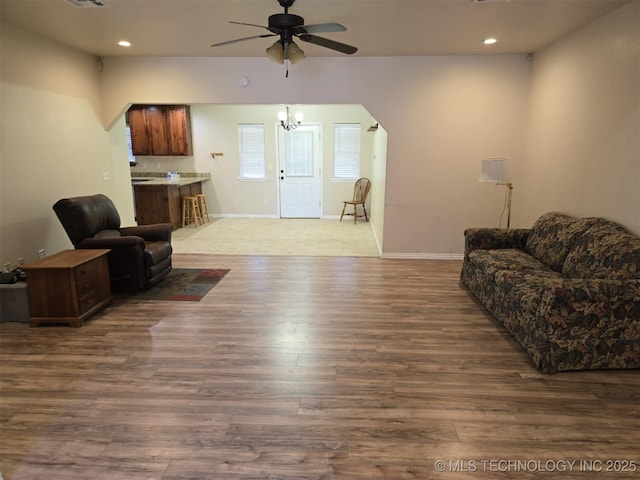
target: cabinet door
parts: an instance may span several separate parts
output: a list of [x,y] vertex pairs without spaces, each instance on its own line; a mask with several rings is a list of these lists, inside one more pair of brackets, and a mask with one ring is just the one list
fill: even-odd
[[170,222],[169,204],[168,191],[169,187],[163,185],[143,186],[134,185],[134,193],[136,216],[136,221],[138,225],[147,225],[166,222]]
[[152,154],[153,155],[170,155],[168,136],[169,132],[163,107],[148,107],[146,111],[147,124],[149,130]]
[[151,145],[149,139],[149,132],[148,132],[145,108],[133,107],[127,112],[127,119],[129,124],[132,144],[132,153],[135,155],[151,155],[152,153]]
[[170,106],[166,108],[166,114],[169,149],[170,155],[190,155],[190,132],[189,109],[183,106]]
[[127,117],[131,131],[133,155],[183,156],[192,155],[190,112],[189,106],[173,106],[161,105],[157,106],[139,105],[133,105],[127,113]]

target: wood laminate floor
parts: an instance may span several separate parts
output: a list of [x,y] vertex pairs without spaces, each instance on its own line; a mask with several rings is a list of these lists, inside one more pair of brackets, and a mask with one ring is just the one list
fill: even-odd
[[523,350],[457,283],[461,262],[343,257],[223,256],[175,254],[175,267],[231,268],[229,274],[200,302],[161,302],[119,298],[79,329],[55,326],[32,328],[20,323],[0,323],[0,471],[5,480],[346,479],[628,479],[640,477],[640,376],[638,371],[586,371],[544,375],[533,367]]

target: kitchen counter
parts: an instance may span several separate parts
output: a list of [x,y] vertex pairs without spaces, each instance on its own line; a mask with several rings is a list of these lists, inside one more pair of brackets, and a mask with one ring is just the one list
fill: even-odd
[[161,175],[138,174],[132,173],[131,176],[131,183],[137,187],[140,186],[167,186],[174,185],[180,187],[210,180],[210,174],[194,174],[192,175],[182,174],[179,180],[169,180],[165,174]]
[[146,173],[132,172],[131,175],[135,204],[136,220],[138,225],[145,225],[159,223],[171,223],[174,229],[182,227],[182,197],[202,194],[202,182],[210,180],[210,174],[181,173],[180,179],[172,180],[168,179],[166,173]]

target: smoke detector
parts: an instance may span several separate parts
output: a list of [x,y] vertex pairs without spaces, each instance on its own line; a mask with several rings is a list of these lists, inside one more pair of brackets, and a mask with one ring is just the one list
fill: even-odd
[[84,8],[101,8],[106,5],[99,0],[63,0],[67,3],[75,7]]

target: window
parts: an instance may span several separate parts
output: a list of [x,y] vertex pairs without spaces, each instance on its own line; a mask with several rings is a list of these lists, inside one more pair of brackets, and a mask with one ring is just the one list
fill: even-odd
[[334,124],[334,154],[333,179],[339,179],[352,180],[357,179],[360,175],[360,136],[361,128],[360,124]]
[[132,147],[132,143],[130,126],[127,123],[126,128],[126,132],[127,146],[129,161],[130,165],[136,165],[137,163],[136,158],[133,153]]
[[240,124],[238,127],[239,149],[240,178],[245,179],[266,179],[266,174],[265,145],[264,124]]
[[297,129],[285,133],[284,138],[286,166],[286,176],[308,177],[312,177],[314,168],[314,155],[313,132],[308,130]]

